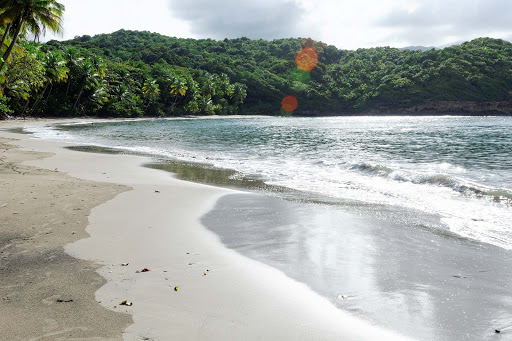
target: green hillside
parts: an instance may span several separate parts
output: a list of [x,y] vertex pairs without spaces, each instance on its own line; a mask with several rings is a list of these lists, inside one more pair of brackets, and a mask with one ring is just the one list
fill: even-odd
[[[35,115],[74,115],[83,114],[103,116],[177,115],[186,114],[280,114],[282,97],[293,94],[300,103],[295,113],[343,113],[359,112],[384,107],[389,109],[408,107],[428,101],[465,101],[488,102],[505,100],[512,89],[512,43],[497,39],[481,38],[460,45],[439,50],[419,51],[403,50],[386,47],[348,51],[305,39],[253,40],[242,38],[219,41],[172,38],[153,33],[121,30],[115,33],[80,37],[65,42],[51,41],[42,45],[24,43],[23,48],[26,53],[13,58],[13,63],[30,63],[34,76],[23,100],[19,100],[15,84],[11,81],[5,85],[5,95],[16,99],[3,103],[19,115],[23,112]],[[310,72],[301,71],[296,67],[295,56],[304,46],[314,48],[318,54],[318,65]],[[49,55],[67,69],[65,77],[49,82]],[[14,77],[15,67],[9,67],[7,73]]]

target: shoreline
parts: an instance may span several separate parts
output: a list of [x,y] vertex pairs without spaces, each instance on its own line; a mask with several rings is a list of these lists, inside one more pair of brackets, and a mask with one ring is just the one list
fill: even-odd
[[[135,322],[124,333],[124,340],[145,338],[218,339],[326,339],[367,340],[380,339],[399,340],[404,338],[360,320],[341,310],[303,284],[294,281],[275,269],[244,257],[222,245],[219,238],[200,224],[200,217],[212,208],[218,198],[233,191],[173,179],[168,173],[141,167],[141,163],[148,159],[139,156],[81,153],[64,149],[65,143],[29,139],[27,135],[17,137],[22,148],[55,153],[52,157],[27,163],[32,166],[63,171],[73,177],[128,186],[133,188],[92,209],[87,230],[91,237],[66,246],[66,250],[73,255],[95,261],[104,266],[97,271],[108,281],[96,294],[96,300],[110,310],[131,313]],[[123,300],[133,301],[133,306],[120,308],[119,303]],[[135,273],[144,267],[152,269],[147,273]],[[0,132],[0,136],[14,137],[14,133]],[[124,268],[120,263],[130,263]],[[119,235],[121,225],[124,233]]]
[[512,117],[512,112],[492,111],[494,110],[482,111],[454,111],[446,110],[434,111],[430,110],[422,111],[416,111],[411,108],[399,108],[395,110],[380,110],[374,109],[361,112],[346,112],[342,113],[299,111],[289,115],[256,114],[220,115],[191,115],[169,116],[160,117],[156,116],[131,117],[105,117],[87,116],[65,117],[55,117],[51,116],[41,117],[26,117],[26,118],[11,116],[3,120],[0,119],[0,122],[21,122],[25,123],[36,122],[46,122],[71,123],[80,122],[84,123],[91,122],[118,122],[129,121],[152,120],[173,120],[196,119],[218,119],[241,118],[283,117],[306,118],[325,118],[348,117]]

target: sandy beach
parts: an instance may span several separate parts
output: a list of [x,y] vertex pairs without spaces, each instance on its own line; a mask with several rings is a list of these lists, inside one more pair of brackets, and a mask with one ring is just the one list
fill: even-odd
[[[19,122],[0,122],[2,182],[0,195],[1,249],[1,324],[9,326],[4,332],[7,340],[50,340],[54,339],[195,340],[270,340],[400,340],[405,338],[376,327],[343,311],[302,284],[287,277],[282,272],[245,257],[225,247],[217,236],[203,227],[200,220],[222,196],[236,191],[181,181],[164,171],[139,167],[150,159],[137,156],[82,153],[63,148],[66,144],[40,140],[5,130],[28,124],[41,125],[46,121]],[[134,304],[130,306],[119,305],[125,300]],[[152,271],[139,272],[146,267]]]
[[55,171],[22,165],[23,162],[47,157],[52,154],[18,150],[15,145],[16,141],[1,137],[0,142],[0,295],[0,323],[4,340],[94,339],[121,339],[121,331],[133,322],[128,314],[116,314],[98,304],[94,296],[95,291],[105,284],[105,280],[95,272],[100,265],[71,257],[64,252],[63,245],[88,237],[85,229],[91,209],[128,189],[124,186],[80,180]]

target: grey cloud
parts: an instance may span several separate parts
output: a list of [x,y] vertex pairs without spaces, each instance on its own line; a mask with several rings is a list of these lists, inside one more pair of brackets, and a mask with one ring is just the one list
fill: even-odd
[[450,36],[458,40],[464,40],[474,38],[478,36],[485,36],[495,32],[503,32],[509,35],[512,31],[512,0],[449,0],[447,1],[427,1],[415,10],[411,12],[400,10],[395,11],[380,20],[377,25],[381,27],[395,28],[397,33],[393,35],[393,38],[421,44],[436,44],[442,37]]
[[255,0],[251,1],[231,0],[169,0],[170,9],[173,16],[189,22],[193,34],[203,38],[212,38],[216,39],[246,37],[254,39],[270,39],[299,36],[301,32],[301,22],[304,12],[298,3],[290,0]]

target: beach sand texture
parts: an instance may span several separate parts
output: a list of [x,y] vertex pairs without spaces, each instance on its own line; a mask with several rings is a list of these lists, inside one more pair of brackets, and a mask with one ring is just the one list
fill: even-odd
[[[26,135],[13,134],[3,131],[0,136],[21,139],[15,142],[24,152],[8,147],[1,157],[4,164],[26,161],[21,155],[36,155],[26,150],[51,153],[52,156],[24,163],[41,169],[19,165],[17,169],[32,169],[33,179],[14,171],[7,171],[7,177],[2,176],[0,202],[9,204],[1,209],[2,219],[2,235],[8,240],[37,236],[32,240],[19,240],[20,254],[26,256],[28,265],[17,265],[12,254],[2,254],[2,269],[11,268],[12,275],[2,276],[1,287],[11,301],[2,301],[2,325],[13,325],[9,340],[40,339],[115,339],[130,322],[130,313],[134,322],[123,333],[122,338],[128,340],[406,340],[400,336],[369,324],[342,311],[304,285],[292,280],[279,271],[244,257],[224,247],[217,236],[200,225],[200,217],[209,211],[220,197],[234,191],[176,180],[166,172],[139,167],[150,159],[135,156],[82,153],[64,149],[62,143],[35,140]],[[87,230],[92,237],[78,240],[87,236],[73,222],[84,221],[93,206]],[[93,271],[98,268],[89,262],[70,257],[66,254],[100,264],[98,272],[107,280],[107,284]],[[41,252],[48,245],[54,245],[52,254]],[[133,302],[133,306],[119,306],[123,300]],[[17,226],[24,226],[22,231],[8,232]],[[26,185],[17,186],[23,177],[27,179]],[[47,261],[53,254],[58,255],[53,262]],[[147,266],[150,272],[136,273]],[[75,334],[54,334],[66,330]],[[65,247],[67,254],[62,252],[62,245],[73,242]],[[58,303],[58,299],[74,301]],[[29,200],[28,194],[37,198]],[[36,225],[36,232],[29,231]],[[60,200],[52,200],[55,194]]]
[[0,139],[0,324],[2,331],[1,340],[34,340],[95,338],[120,340],[122,331],[132,322],[130,315],[113,313],[97,303],[94,296],[95,291],[105,284],[105,280],[95,272],[99,266],[91,262],[74,258],[64,252],[63,245],[87,237],[85,230],[91,208],[111,199],[127,188],[123,186],[79,180],[59,172],[21,165],[23,161],[38,159],[50,155],[34,152],[23,152],[8,143],[13,140]]

